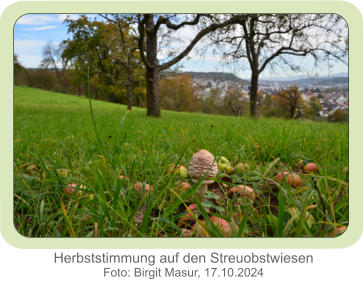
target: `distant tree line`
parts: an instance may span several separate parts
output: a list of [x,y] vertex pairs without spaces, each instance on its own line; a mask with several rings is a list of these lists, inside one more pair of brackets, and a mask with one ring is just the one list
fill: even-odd
[[[209,114],[214,114],[240,116],[249,116],[250,112],[250,101],[243,97],[241,90],[235,84],[231,84],[226,91],[226,92],[217,88],[212,88],[207,95],[200,95],[200,87],[193,84],[191,76],[187,73],[178,73],[174,72],[170,74],[165,74],[159,82],[159,88],[160,104],[162,109],[177,111],[197,112]],[[258,116],[273,117],[292,119],[302,118],[316,120],[324,120],[320,116],[320,112],[322,108],[319,97],[313,96],[309,102],[303,100],[296,86],[292,86],[273,95],[265,94],[258,90],[257,105]],[[77,73],[71,69],[65,70],[62,74],[62,80],[61,84],[58,80],[56,71],[52,69],[38,68],[34,69],[24,68],[18,61],[15,54],[14,63],[14,81],[15,85],[20,85],[34,87],[52,91],[87,96],[87,89],[84,83],[78,84]],[[128,94],[126,90],[119,90],[112,91],[113,86],[104,86],[95,75],[91,81],[91,89],[93,97],[97,99],[124,104],[128,104]],[[135,106],[146,107],[146,89],[142,85],[134,88]],[[328,117],[328,121],[335,122],[346,121],[348,118],[347,112],[341,110],[337,110]]]
[[[147,107],[147,115],[160,116],[160,108],[228,114],[258,116],[263,114],[284,116],[272,108],[287,107],[287,111],[282,109],[290,118],[301,117],[303,111],[298,93],[293,90],[282,92],[280,97],[259,97],[259,76],[268,66],[272,69],[283,64],[293,70],[300,70],[293,64],[291,56],[313,56],[317,63],[329,56],[339,61],[346,62],[347,50],[347,24],[338,15],[330,14],[100,14],[98,18],[91,19],[84,15],[75,20],[65,19],[70,37],[57,46],[50,42],[43,48],[43,59],[39,69],[26,69],[20,65],[16,57],[14,59],[14,83],[85,96],[88,70],[93,98],[126,104],[131,111],[133,105]],[[172,78],[160,78],[175,65],[189,54],[202,39],[214,46],[221,57],[228,61],[246,60],[252,72],[250,83],[249,101],[238,99],[240,94],[236,88],[231,87],[222,99],[218,90],[212,90],[209,97],[200,98],[194,93],[198,90],[190,85],[191,81],[187,76],[179,75]],[[187,27],[193,28],[195,35],[178,48],[173,44],[177,41],[175,33]],[[166,57],[161,57],[160,49]]]

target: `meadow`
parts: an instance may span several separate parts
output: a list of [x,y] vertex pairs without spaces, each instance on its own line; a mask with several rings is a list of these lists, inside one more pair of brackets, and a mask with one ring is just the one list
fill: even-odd
[[[194,223],[186,223],[181,220],[187,214],[202,227],[204,236],[261,237],[333,237],[344,231],[349,222],[348,161],[348,124],[265,118],[256,119],[180,112],[162,111],[162,118],[147,117],[145,109],[134,107],[129,113],[124,105],[92,100],[92,108],[88,98],[62,94],[26,87],[14,86],[14,224],[19,233],[28,237],[195,237],[203,235],[191,227]],[[172,164],[183,165],[188,168],[192,155],[201,149],[207,149],[218,159],[223,155],[234,165],[244,162],[244,168],[228,174],[220,170],[208,192],[201,196],[197,195],[201,180],[196,183],[189,177],[183,178],[179,173],[168,171]],[[298,187],[291,187],[285,180],[278,183],[274,176],[283,171],[296,172],[304,182]],[[242,184],[251,187],[256,195],[255,199],[227,195],[229,188]],[[210,220],[211,214],[230,223],[231,232],[227,233]],[[318,167],[318,172],[308,173],[303,171],[303,165],[313,161]],[[183,180],[192,186],[186,191],[179,186]],[[138,182],[142,185],[149,184],[150,190],[134,188]],[[75,184],[75,189],[69,195],[65,190],[69,184]],[[187,211],[186,207],[194,202],[197,212]]]

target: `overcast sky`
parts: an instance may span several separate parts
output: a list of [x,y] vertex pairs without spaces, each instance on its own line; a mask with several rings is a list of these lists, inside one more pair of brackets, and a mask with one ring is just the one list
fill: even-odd
[[[42,58],[41,51],[48,41],[57,44],[68,38],[66,25],[62,23],[67,16],[66,14],[28,14],[18,19],[17,23],[14,27],[14,52],[18,57],[22,65],[26,67],[38,67]],[[219,57],[214,55],[208,48],[203,58],[195,50],[190,53],[189,57],[182,60],[178,65],[184,71],[213,72],[231,72],[242,78],[250,78],[250,70],[248,65],[242,63],[234,64],[227,64],[219,59]],[[263,72],[261,77],[266,79],[291,77],[295,75],[305,75],[310,76],[321,75],[325,76],[349,71],[346,64],[330,62],[332,67],[329,72],[327,64],[323,64],[319,68],[315,68],[312,57],[297,57],[294,62],[303,68],[303,72],[294,73],[290,71],[276,69],[274,73],[267,69]],[[80,16],[73,13],[70,17],[75,19]],[[193,35],[193,31],[180,32]]]

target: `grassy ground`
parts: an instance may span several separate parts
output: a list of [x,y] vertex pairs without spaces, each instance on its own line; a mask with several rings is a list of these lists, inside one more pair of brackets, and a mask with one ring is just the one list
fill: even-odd
[[[31,237],[136,237],[168,237],[199,236],[188,224],[181,224],[181,217],[187,215],[185,205],[196,203],[200,211],[192,216],[210,236],[279,237],[293,236],[300,237],[315,237],[334,236],[348,224],[348,125],[274,119],[255,119],[162,111],[163,118],[147,117],[144,109],[135,108],[127,115],[125,106],[97,101],[92,102],[95,119],[96,131],[91,119],[89,99],[23,87],[14,87],[14,223],[19,233]],[[247,163],[248,168],[228,175],[220,171],[210,190],[202,199],[197,196],[198,183],[194,184],[189,178],[183,179],[177,174],[168,174],[167,170],[172,163],[188,166],[192,155],[200,149],[207,149],[217,157],[223,155],[234,165],[239,162]],[[300,187],[292,188],[285,181],[282,185],[274,180],[277,172],[286,170],[297,172],[304,182]],[[240,183],[253,188],[258,197],[254,201],[236,196],[228,198],[227,189]],[[227,235],[208,218],[213,214],[229,222],[232,231]],[[302,172],[302,163],[315,162],[319,167],[319,173],[309,174]],[[148,183],[153,191],[136,191],[133,186],[137,182]],[[73,195],[67,195],[63,189],[70,183],[77,185]],[[185,192],[175,185],[184,180],[193,186]],[[204,207],[209,207],[211,215],[206,213]],[[120,173],[128,179],[123,180],[119,178]]]

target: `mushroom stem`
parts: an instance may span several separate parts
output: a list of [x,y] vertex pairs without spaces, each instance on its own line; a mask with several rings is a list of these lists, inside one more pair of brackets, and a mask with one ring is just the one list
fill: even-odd
[[[211,180],[204,180],[200,186],[198,193],[201,200],[202,198],[203,200],[202,195],[208,191],[208,185],[214,182]],[[193,182],[197,182],[197,180],[193,180]]]
[[199,194],[201,196],[208,191],[208,184],[204,182],[203,182],[201,186],[200,185]]

